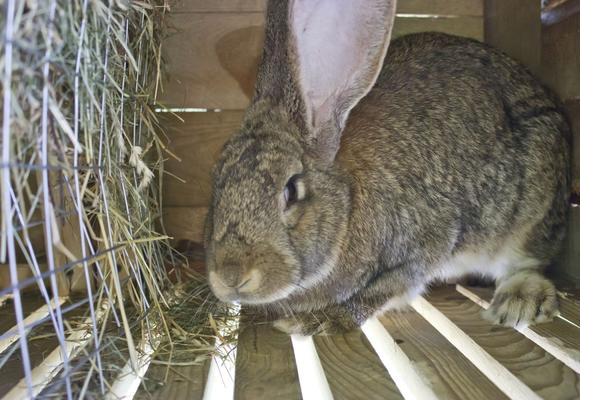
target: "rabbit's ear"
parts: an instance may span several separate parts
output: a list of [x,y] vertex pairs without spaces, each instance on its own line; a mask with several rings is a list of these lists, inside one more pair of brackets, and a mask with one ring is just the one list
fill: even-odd
[[326,161],[333,160],[339,147],[340,137],[350,110],[369,92],[379,73],[389,44],[395,13],[396,0],[269,0],[267,8],[265,42],[253,100],[258,109],[278,109],[282,109],[300,128],[311,151]]
[[297,89],[305,103],[304,118],[312,141],[328,154],[322,154],[330,160],[334,158],[339,146],[340,137],[350,110],[367,94],[374,84],[381,69],[389,43],[395,14],[396,0],[290,0],[289,11],[289,49],[292,54],[292,67],[297,83]]

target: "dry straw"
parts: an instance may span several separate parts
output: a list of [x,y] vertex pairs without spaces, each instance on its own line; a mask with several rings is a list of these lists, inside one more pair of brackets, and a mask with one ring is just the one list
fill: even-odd
[[[169,268],[186,264],[168,245],[167,237],[162,234],[160,190],[165,137],[153,111],[161,84],[161,43],[168,7],[164,0],[2,0],[0,69],[2,76],[2,153],[1,166],[2,232],[0,243],[0,267],[10,271],[11,282],[4,282],[0,294],[13,296],[3,307],[13,305],[20,339],[0,359],[0,373],[22,363],[24,382],[31,385],[35,364],[29,350],[36,339],[54,335],[67,362],[43,394],[50,396],[74,398],[106,393],[115,374],[130,358],[144,335],[162,334],[155,362],[201,363],[212,347],[209,312],[215,314],[214,322],[230,317],[213,299],[201,277],[191,285],[195,292],[177,296]],[[28,302],[40,298],[49,304],[64,293],[70,293],[69,305],[54,308],[46,318],[29,327],[23,323]],[[71,331],[84,328],[93,333],[77,354],[67,354],[65,342]]]

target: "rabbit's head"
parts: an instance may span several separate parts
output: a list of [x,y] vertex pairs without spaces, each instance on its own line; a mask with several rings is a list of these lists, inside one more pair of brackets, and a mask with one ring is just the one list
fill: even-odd
[[209,281],[214,292],[221,300],[257,304],[273,302],[313,286],[324,280],[334,267],[346,234],[351,207],[350,179],[339,172],[334,161],[340,145],[340,138],[349,112],[372,87],[380,70],[389,43],[395,8],[395,0],[288,0],[272,0],[268,4],[265,45],[253,101],[245,116],[241,130],[228,141],[213,172],[213,196],[205,228]]

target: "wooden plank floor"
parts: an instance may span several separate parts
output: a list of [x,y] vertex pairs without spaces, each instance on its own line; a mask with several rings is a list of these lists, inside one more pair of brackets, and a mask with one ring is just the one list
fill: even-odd
[[[516,330],[492,325],[481,317],[481,306],[476,303],[478,298],[489,302],[493,291],[488,288],[467,288],[477,295],[471,299],[458,292],[454,286],[433,289],[427,300],[478,345],[543,399],[570,399],[579,397],[579,374],[574,371]],[[425,319],[413,310],[402,312],[390,312],[379,318],[381,322],[410,361],[416,372],[440,399],[504,399],[508,397],[470,361]],[[234,398],[247,400],[270,399],[302,399],[291,338],[276,330],[268,323],[252,321],[244,315],[240,326],[235,373]],[[358,330],[344,335],[313,337],[315,346],[334,399],[403,399],[401,394],[369,342],[362,332]],[[171,366],[165,380],[167,367],[161,364],[152,364],[145,377],[145,381],[134,397],[138,400],[179,399],[198,399],[203,397],[210,364],[210,359],[200,365]],[[561,304],[561,314],[570,322],[558,321],[532,328],[538,333],[560,341],[579,351],[578,325],[579,319],[579,304],[575,298],[567,297]],[[0,381],[0,398],[23,376],[19,351],[9,356]],[[32,365],[38,365],[57,345],[55,334],[30,341]],[[0,328],[6,330],[15,323],[10,302],[0,308]],[[26,314],[41,306],[41,299],[27,297],[24,306]],[[44,332],[43,325],[34,331],[34,336]],[[54,332],[50,326],[47,333]]]
[[202,399],[210,365],[210,359],[208,359],[200,365],[176,366],[172,366],[168,368],[163,365],[151,365],[145,377],[144,387],[140,387],[135,395],[134,399],[139,400],[167,400],[190,399]]
[[302,399],[290,336],[276,330],[269,324],[264,323],[250,324],[243,320],[241,321],[236,363],[234,399],[238,400],[286,399]]
[[327,379],[329,383],[334,398],[339,399],[357,400],[364,399],[399,399],[403,398],[392,379],[363,333],[357,330],[343,335],[321,336],[314,337],[314,341]]
[[405,312],[390,312],[379,319],[394,338],[398,344],[411,360],[422,376],[428,380],[434,392],[442,399],[504,399],[508,398],[449,342],[422,317],[413,311]]
[[[28,335],[28,350],[32,369],[41,364],[48,355],[57,348],[58,344],[56,333],[51,321],[47,321],[33,329]],[[0,398],[4,397],[25,375],[23,371],[22,360],[20,348],[16,348],[9,356],[10,348],[1,354],[0,357],[8,357],[2,366],[2,374],[0,378]],[[14,307],[12,301],[9,301],[0,308],[0,334],[4,333],[17,324],[14,315]],[[31,293],[22,296],[22,306],[25,318],[46,303],[40,295]],[[85,307],[78,307],[64,316],[72,321],[78,321],[85,312]],[[69,301],[64,303],[63,308],[69,305]]]
[[[534,332],[551,342],[561,347],[574,358],[579,360],[580,339],[579,318],[579,304],[572,299],[568,298],[561,298],[559,305],[560,317],[556,317],[553,321],[542,324],[535,325],[528,327]],[[467,292],[471,292],[488,303],[491,303],[493,297],[494,289],[489,287],[473,287],[469,286],[464,288]]]
[[435,289],[426,299],[462,330],[466,333],[480,346],[544,399],[563,399],[579,397],[579,375],[540,347],[513,329],[492,325],[481,317],[481,308],[476,304],[459,293],[452,287]]

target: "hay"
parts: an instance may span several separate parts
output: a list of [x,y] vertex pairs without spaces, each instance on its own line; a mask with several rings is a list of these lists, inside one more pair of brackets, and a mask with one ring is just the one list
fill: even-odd
[[[169,246],[165,235],[161,234],[161,180],[165,139],[153,110],[161,84],[161,38],[166,33],[165,18],[168,7],[164,0],[78,0],[2,0],[0,69],[2,73],[2,235],[0,242],[0,262],[9,264],[13,281],[0,294],[13,294],[18,319],[21,291],[33,287],[48,302],[80,275],[85,282],[83,295],[87,315],[94,317],[102,303],[109,301],[108,318],[91,323],[93,340],[80,356],[65,365],[61,377],[43,393],[46,397],[79,396],[85,393],[106,393],[116,370],[126,362],[145,333],[163,332],[165,338],[157,352],[157,360],[165,362],[197,362],[210,354],[214,326],[209,326],[208,312],[213,313],[218,324],[231,316],[210,297],[205,283],[200,277],[192,287],[197,292],[186,295],[184,299],[165,295],[175,291],[164,260],[171,266],[186,264]],[[48,322],[40,321],[41,328],[52,329],[62,345],[69,332],[80,324],[63,316],[58,307]],[[27,334],[19,344],[26,380],[32,367],[28,365]],[[17,280],[15,265],[19,262],[30,265],[32,278]],[[173,349],[193,348],[182,356]]]

